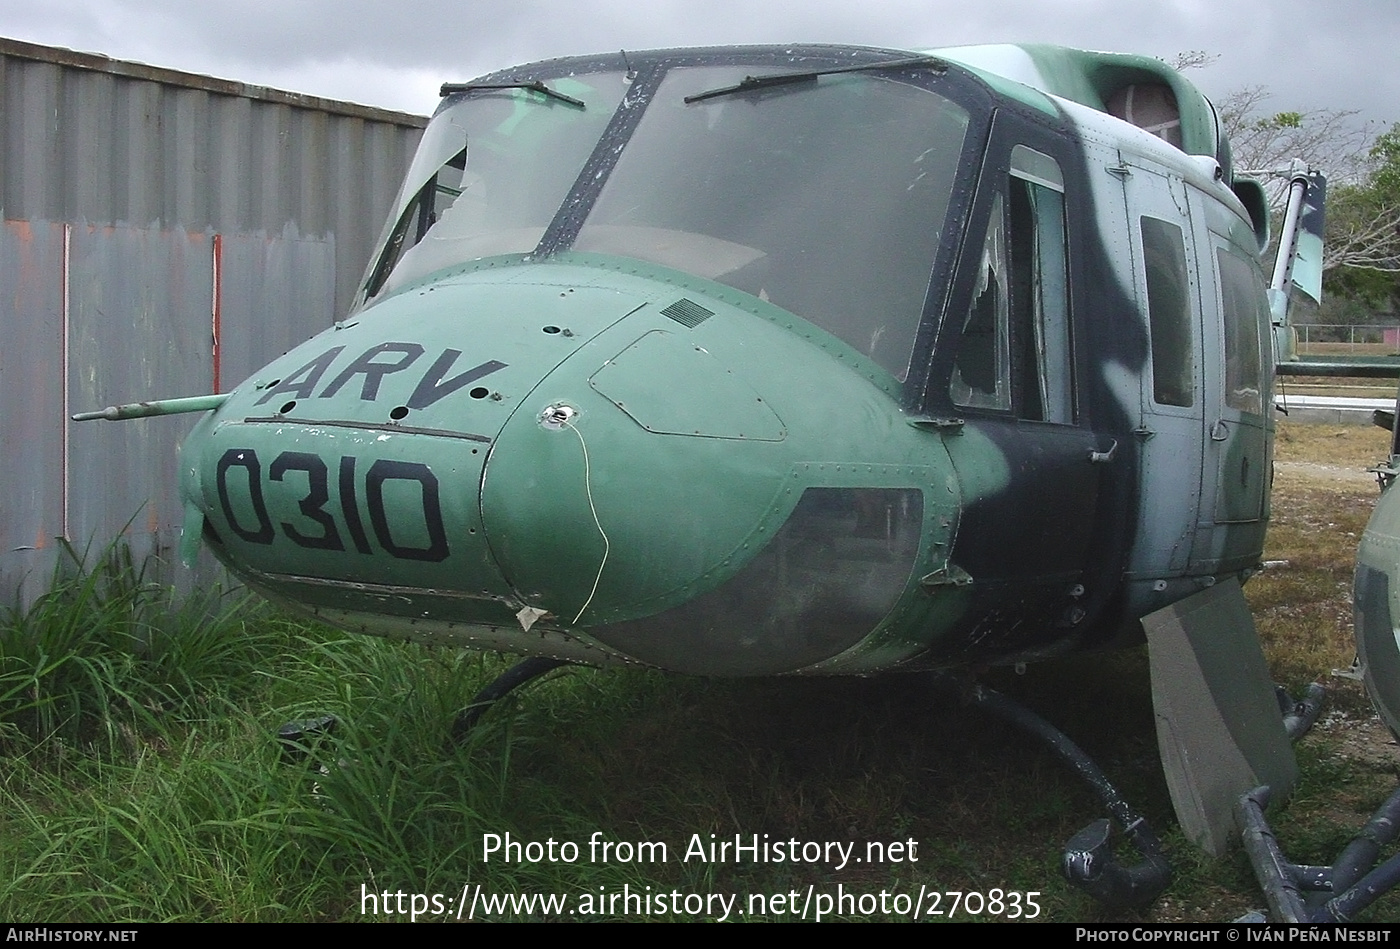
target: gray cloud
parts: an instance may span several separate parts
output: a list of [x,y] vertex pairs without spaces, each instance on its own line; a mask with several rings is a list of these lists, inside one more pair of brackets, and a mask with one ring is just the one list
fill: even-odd
[[518,62],[614,49],[742,43],[833,42],[921,48],[972,43],[1034,41],[1170,57],[1185,49],[1217,52],[1217,63],[1192,77],[1216,98],[1246,85],[1271,88],[1277,109],[1353,108],[1382,125],[1400,121],[1400,73],[1395,38],[1400,36],[1400,5],[1390,0],[1337,0],[1324,8],[1304,0],[1168,0],[1136,4],[1119,0],[987,0],[975,5],[949,0],[891,0],[875,4],[806,0],[736,0],[566,3],[547,0],[425,0],[397,3],[361,0],[248,0],[204,5],[181,0],[0,0],[0,33],[28,41],[73,47],[193,71],[412,111],[431,110],[437,81],[465,78]]

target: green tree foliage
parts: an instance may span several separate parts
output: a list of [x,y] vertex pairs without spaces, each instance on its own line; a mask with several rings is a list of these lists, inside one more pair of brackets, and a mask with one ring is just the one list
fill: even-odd
[[1391,310],[1391,320],[1400,309],[1400,122],[1377,137],[1367,155],[1368,165],[1362,178],[1332,188],[1328,201],[1327,249],[1324,258],[1327,290],[1361,300],[1373,307]]

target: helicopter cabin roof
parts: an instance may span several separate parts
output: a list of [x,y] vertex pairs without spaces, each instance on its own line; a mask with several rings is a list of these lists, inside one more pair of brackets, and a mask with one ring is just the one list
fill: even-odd
[[1213,157],[1220,165],[1226,183],[1232,180],[1229,143],[1220,132],[1217,114],[1205,96],[1168,64],[1152,57],[1080,50],[1040,44],[1011,45],[1007,44],[936,49],[929,52],[969,68],[998,91],[1044,109],[1045,105],[1037,96],[1027,94],[1029,89],[1074,102],[1120,119],[1160,137],[1187,154]]

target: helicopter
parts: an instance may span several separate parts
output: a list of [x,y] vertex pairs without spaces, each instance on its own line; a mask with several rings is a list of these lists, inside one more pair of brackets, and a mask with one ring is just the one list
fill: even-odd
[[785,46],[661,50],[551,59],[444,86],[349,314],[226,394],[110,408],[86,418],[206,411],[180,451],[186,557],[202,543],[256,592],[349,631],[535,656],[519,681],[560,663],[645,666],[704,676],[863,675],[906,669],[984,669],[1143,640],[1144,619],[1245,579],[1259,566],[1270,507],[1274,333],[1286,316],[1286,280],[1269,287],[1258,260],[1270,240],[1264,188],[1233,169],[1229,143],[1210,101],[1166,64],[1148,58],[1023,44],[915,52],[867,47]]

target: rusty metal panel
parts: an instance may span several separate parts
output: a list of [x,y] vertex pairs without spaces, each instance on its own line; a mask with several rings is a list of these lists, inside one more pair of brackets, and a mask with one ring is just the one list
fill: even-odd
[[33,578],[26,586],[31,595],[48,583],[56,539],[62,532],[63,406],[62,289],[63,227],[55,223],[7,221],[0,230],[0,487],[0,603],[14,596],[25,576]]
[[[76,408],[98,407],[142,398],[207,393],[211,386],[211,236],[182,230],[160,231],[109,225],[74,227],[71,241],[69,343],[69,402]],[[177,445],[195,422],[192,417],[179,416],[118,423],[97,422],[70,425],[69,512],[70,536],[80,548],[91,542],[101,545],[130,525],[131,536],[177,531],[183,518],[178,498]]]
[[[176,447],[195,420],[178,416],[120,423],[67,423],[64,411],[213,391],[215,324],[220,332],[220,387],[226,390],[284,351],[345,313],[427,119],[0,38],[0,460],[0,602],[11,601],[25,576],[22,603],[43,590],[54,568],[58,535],[101,550],[123,529],[135,555],[171,554],[179,538]],[[193,573],[166,575],[178,583],[216,576],[206,561]]]
[[289,226],[279,237],[246,234],[223,237],[221,255],[220,388],[227,391],[276,357],[325,328],[334,320],[333,301],[336,270],[334,241],[318,237],[302,237]]
[[300,233],[334,240],[336,267],[333,313],[346,312],[426,118],[387,111],[0,39],[0,214],[3,218],[115,224],[236,234],[280,234],[289,222]]

